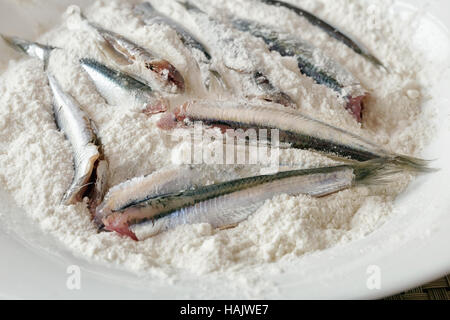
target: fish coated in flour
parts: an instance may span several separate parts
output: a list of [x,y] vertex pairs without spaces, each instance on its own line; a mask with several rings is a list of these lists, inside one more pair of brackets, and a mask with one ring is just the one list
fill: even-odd
[[364,57],[375,65],[379,67],[385,68],[380,60],[373,55],[365,48],[360,44],[358,44],[347,35],[346,35],[341,31],[337,28],[333,26],[309,12],[297,6],[291,4],[284,1],[272,0],[260,0],[261,2],[272,6],[279,7],[283,7],[295,13],[301,17],[305,18],[308,22],[317,27],[321,29],[325,32],[331,37],[341,42],[358,54]]
[[366,161],[380,158],[389,159],[408,170],[419,171],[427,171],[427,161],[390,152],[363,138],[354,134],[304,115],[296,110],[271,104],[256,104],[243,101],[242,102],[192,100],[185,103],[172,113],[168,113],[161,119],[159,124],[162,129],[169,129],[174,127],[177,122],[183,122],[188,119],[190,123],[197,121],[201,121],[209,125],[227,127],[234,129],[268,129],[269,133],[273,129],[278,130],[280,142],[289,144],[294,148],[312,150],[343,159],[350,159],[358,161]]
[[160,96],[160,94],[144,83],[120,71],[114,70],[92,59],[81,59],[80,63],[95,85],[98,91],[105,99],[109,104],[118,106],[122,105],[132,109],[137,109],[150,115],[166,111],[168,107],[168,102]]
[[[251,54],[239,44],[238,44],[228,35],[232,29],[227,25],[213,18],[189,1],[176,1],[185,8],[194,19],[202,31],[215,34],[215,45],[221,48],[225,53],[225,55],[238,56],[242,55],[246,56],[246,61]],[[230,70],[234,70],[243,75],[247,78],[249,83],[253,83],[259,92],[256,94],[247,94],[246,98],[258,98],[262,100],[269,101],[289,107],[295,107],[295,104],[291,98],[270,82],[269,78],[265,75],[263,70],[259,67],[255,66],[253,62],[249,62],[245,69],[246,70],[240,70],[226,63],[225,64]]]
[[96,130],[94,124],[75,99],[71,96],[63,91],[56,79],[52,75],[48,75],[49,84],[53,94],[53,109],[56,122],[58,127],[65,135],[72,147],[74,166],[75,171],[72,183],[62,199],[62,204],[71,205],[81,201],[86,196],[90,197],[90,206],[91,212],[95,212],[95,207],[103,198],[106,186],[106,180],[108,165],[101,152],[101,147],[96,135]]
[[160,57],[156,54],[142,47],[122,36],[118,34],[103,28],[93,23],[88,24],[95,29],[115,51],[125,59],[127,64],[137,67],[140,77],[150,82],[150,84],[156,82],[166,91],[172,93],[182,93],[185,89],[184,79],[180,72],[168,61]]
[[135,7],[134,11],[141,19],[145,24],[152,25],[154,24],[159,25],[165,25],[173,29],[177,34],[182,43],[190,50],[197,50],[204,57],[199,58],[194,53],[194,57],[198,65],[203,65],[207,66],[207,74],[203,74],[203,82],[208,90],[211,86],[211,79],[214,78],[224,87],[225,85],[222,77],[218,71],[213,68],[212,63],[213,63],[211,54],[206,46],[193,34],[181,24],[156,9],[148,2],[143,2]]
[[272,29],[255,22],[243,19],[232,19],[233,26],[239,30],[250,33],[254,36],[262,39],[268,46],[271,51],[278,52],[281,56],[288,57],[294,57],[297,61],[300,72],[311,78],[317,83],[326,86],[335,91],[346,100],[346,108],[355,118],[360,123],[362,119],[363,104],[367,94],[367,90],[365,90],[359,80],[354,77],[351,73],[338,63],[313,46],[299,38],[288,35],[283,35]]
[[278,195],[284,194],[293,195],[303,194],[315,197],[323,197],[360,184],[376,183],[385,179],[397,170],[388,169],[389,165],[384,159],[360,164],[304,170],[296,170],[267,175],[246,178],[205,186],[201,186],[157,193],[152,192],[146,197],[139,196],[140,201],[133,200],[131,204],[114,212],[103,219],[106,230],[115,231],[120,234],[128,236],[135,240],[142,240],[185,224],[192,224],[207,223],[216,228],[220,228],[235,225],[245,220],[254,213],[267,201]]

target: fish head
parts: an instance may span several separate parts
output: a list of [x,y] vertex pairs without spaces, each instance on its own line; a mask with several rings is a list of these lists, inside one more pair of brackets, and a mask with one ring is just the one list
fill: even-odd
[[[104,229],[108,231],[116,232],[122,235],[127,236],[136,241],[138,241],[138,239],[134,233],[130,230],[128,221],[129,219],[129,213],[128,215],[126,211],[122,213],[114,213],[103,219]],[[133,209],[130,210],[133,211]]]
[[176,93],[184,92],[185,88],[185,82],[183,77],[179,71],[170,63],[166,60],[155,60],[157,61],[152,61],[145,64],[145,67],[149,70],[158,74],[160,78],[167,82],[175,88]]

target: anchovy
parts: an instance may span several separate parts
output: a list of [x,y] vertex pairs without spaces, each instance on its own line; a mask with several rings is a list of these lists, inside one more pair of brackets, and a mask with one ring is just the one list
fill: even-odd
[[51,52],[55,49],[55,47],[44,45],[38,43],[25,40],[15,37],[11,37],[4,35],[0,35],[0,36],[9,46],[18,51],[26,54],[32,57],[38,58],[44,62],[44,68],[46,71]]
[[48,75],[49,82],[53,95],[53,107],[55,119],[58,127],[65,135],[72,145],[75,172],[72,184],[63,197],[62,202],[67,205],[71,205],[81,201],[85,195],[90,197],[90,206],[91,212],[95,212],[95,206],[102,200],[106,185],[106,174],[108,166],[101,153],[101,148],[96,135],[96,130],[94,124],[73,97],[63,91],[56,79],[52,76]]
[[239,30],[250,33],[254,36],[262,39],[268,46],[271,51],[278,52],[281,56],[296,57],[300,71],[307,76],[313,78],[316,83],[327,86],[341,95],[347,102],[346,108],[360,123],[362,119],[363,102],[367,95],[367,91],[363,87],[359,81],[348,70],[313,46],[299,38],[281,34],[258,23],[243,19],[232,19],[233,26]]
[[350,48],[355,52],[368,60],[377,66],[385,68],[381,61],[371,54],[370,54],[368,50],[361,45],[357,43],[337,28],[333,26],[309,12],[291,4],[287,3],[283,1],[271,0],[259,0],[268,5],[279,7],[283,7],[288,9],[292,11],[298,15],[305,18],[308,22],[317,27],[321,29],[325,32],[331,37],[343,43]]
[[[230,28],[209,16],[208,14],[190,2],[188,1],[176,1],[181,5],[199,22],[199,27],[206,20],[211,27],[209,30],[203,30],[206,32],[215,32],[217,35],[217,41],[221,47],[229,53],[235,55],[237,55],[239,51],[242,51],[232,39],[224,37],[224,36]],[[289,96],[273,85],[263,71],[253,66],[248,66],[251,72],[248,72],[250,80],[252,81],[262,94],[255,96],[259,99],[276,103],[289,107],[293,107],[296,105]],[[227,66],[229,68],[236,71],[233,67]],[[242,70],[236,70],[240,73],[243,73]]]
[[361,164],[302,170],[287,171],[271,175],[265,175],[240,179],[206,186],[200,186],[188,189],[181,189],[177,192],[167,193],[163,192],[158,194],[153,193],[145,199],[114,213],[103,220],[106,230],[115,231],[120,234],[129,236],[135,240],[142,240],[178,226],[188,224],[209,223],[215,228],[221,228],[235,225],[245,220],[262,206],[267,201],[280,194],[296,195],[303,194],[315,197],[323,197],[357,185],[375,183],[387,179],[390,174],[395,173],[395,169],[389,171],[388,164],[381,160]]
[[209,51],[203,43],[199,40],[190,32],[187,29],[177,22],[156,9],[148,2],[143,2],[145,3],[140,4],[135,7],[135,13],[140,16],[145,23],[150,24],[159,24],[168,26],[176,31],[181,40],[188,48],[195,49],[203,53],[204,56],[207,61],[213,60]]
[[139,72],[139,75],[151,83],[155,82],[159,83],[164,90],[173,93],[179,93],[184,92],[185,88],[184,78],[178,70],[168,61],[159,57],[154,53],[141,47],[135,43],[118,34],[107,30],[93,23],[89,23],[105,40],[114,50],[117,54],[126,59],[126,63],[136,66]]
[[[103,221],[117,212],[126,210],[128,208],[157,196],[191,188],[195,186],[199,180],[199,176],[201,176],[201,172],[190,167],[163,169],[147,176],[138,177],[122,183],[110,189],[104,198],[103,202],[97,209],[94,221],[99,228],[104,228]],[[131,215],[126,218],[132,220],[139,219],[139,214],[135,216]]]
[[[196,58],[196,60],[199,65],[204,64],[208,65],[209,74],[204,77],[205,88],[209,89],[210,87],[211,76],[217,79],[222,86],[225,86],[221,75],[217,71],[212,68],[212,57],[209,51],[204,44],[182,25],[157,10],[148,2],[144,2],[135,7],[135,12],[141,19],[145,23],[151,25],[156,24],[161,25],[165,25],[173,29],[177,34],[183,44],[191,50],[196,50],[202,53],[203,59]],[[198,57],[195,54],[194,57]]]
[[122,72],[114,70],[92,59],[80,59],[81,66],[82,66],[94,83],[98,91],[106,100],[109,104],[116,105],[124,105],[133,108],[144,110],[149,115],[167,111],[168,106],[168,102],[163,99],[160,95],[147,85],[140,81]]
[[333,155],[343,159],[350,159],[358,161],[366,161],[380,158],[389,159],[399,165],[411,170],[422,171],[428,170],[426,165],[427,161],[393,153],[385,150],[373,143],[356,135],[304,115],[296,110],[274,105],[257,105],[246,102],[210,101],[195,100],[184,103],[172,113],[168,113],[160,121],[160,128],[165,129],[173,128],[177,122],[182,122],[186,120],[203,122],[210,125],[223,126],[235,129],[266,129],[270,133],[272,129],[278,130],[280,142],[289,144],[294,148],[314,150],[329,155]]

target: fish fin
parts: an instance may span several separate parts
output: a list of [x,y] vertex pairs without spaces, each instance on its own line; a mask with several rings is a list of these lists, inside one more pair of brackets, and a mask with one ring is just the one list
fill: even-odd
[[7,45],[16,50],[21,52],[25,53],[25,52],[22,47],[19,46],[13,37],[10,37],[3,34],[0,34],[0,36]]
[[362,53],[361,55],[376,66],[385,70],[385,71],[389,73],[390,72],[389,70],[379,59],[372,55],[367,53]]
[[[48,65],[50,57],[50,53],[54,50],[58,48],[52,46],[44,45],[26,40],[15,37],[11,37],[1,34],[0,33],[0,37],[5,41],[5,43],[13,49],[21,53],[38,58],[43,61],[44,65],[44,70],[47,70]],[[38,47],[44,51],[44,55],[41,57],[37,55],[31,54],[28,53],[26,48],[30,46],[34,46]]]
[[405,170],[422,173],[429,173],[438,171],[440,169],[432,168],[429,166],[432,161],[430,160],[426,160],[409,156],[401,155],[395,155],[391,160],[392,163],[401,168]]
[[349,166],[354,169],[355,181],[355,185],[373,185],[386,184],[394,181],[394,177],[399,173],[403,172],[402,168],[398,167],[388,159],[384,158],[380,158],[356,164]]

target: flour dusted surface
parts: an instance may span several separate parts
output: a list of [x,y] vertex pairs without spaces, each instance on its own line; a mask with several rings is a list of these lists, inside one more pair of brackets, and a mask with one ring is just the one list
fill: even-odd
[[[214,230],[208,225],[184,226],[141,242],[135,242],[112,233],[97,233],[84,202],[70,207],[60,205],[60,199],[70,184],[73,174],[71,145],[56,128],[51,109],[51,96],[41,62],[18,56],[0,77],[0,182],[16,201],[44,231],[53,235],[78,255],[98,262],[110,262],[132,271],[175,278],[180,270],[202,275],[218,272],[234,279],[237,274],[263,280],[262,269],[276,270],[276,262],[300,259],[303,255],[364,237],[387,221],[392,213],[392,201],[407,185],[412,177],[401,174],[394,184],[378,187],[359,187],[324,198],[277,196],[236,228],[223,231]],[[362,1],[342,0],[294,1],[343,29],[349,30],[389,67],[390,73],[378,69],[346,47],[283,8],[276,9],[261,5],[249,0],[203,1],[197,2],[209,4],[210,13],[226,12],[257,20],[296,34],[319,47],[350,70],[370,92],[362,128],[343,107],[344,103],[330,90],[299,74],[294,61],[267,51],[262,42],[241,34],[235,36],[244,38],[237,43],[242,53],[251,52],[249,63],[263,65],[271,81],[294,99],[302,112],[365,137],[395,152],[416,155],[427,140],[428,123],[421,109],[424,95],[419,76],[421,71],[420,58],[411,51],[404,25],[414,30],[413,23],[382,13],[369,17],[376,22],[368,23],[368,4]],[[125,106],[110,106],[99,96],[90,80],[79,67],[78,59],[88,57],[107,62],[101,50],[99,36],[80,19],[75,8],[69,8],[63,18],[61,25],[41,37],[38,41],[63,48],[52,53],[50,69],[65,90],[74,96],[97,125],[110,167],[109,184],[113,186],[131,178],[148,174],[171,165],[173,159],[185,146],[155,126],[158,117],[150,118]],[[84,13],[92,20],[156,52],[174,64],[186,78],[188,93],[181,100],[193,97],[207,97],[190,51],[185,48],[171,29],[161,26],[143,26],[134,15],[129,1],[97,1]],[[307,151],[283,150],[281,160],[302,169],[333,164],[332,160]],[[232,167],[215,166],[205,169],[205,183],[258,174],[260,169],[254,166]],[[168,1],[159,5],[162,11],[191,25],[192,30],[205,42],[211,41],[211,35],[203,34],[176,4]],[[226,73],[223,63],[220,47],[212,49],[217,69]],[[389,7],[390,1],[379,1],[379,7]],[[228,97],[221,92],[211,98]],[[243,63],[242,58],[227,63]],[[256,266],[261,273],[254,274]]]

